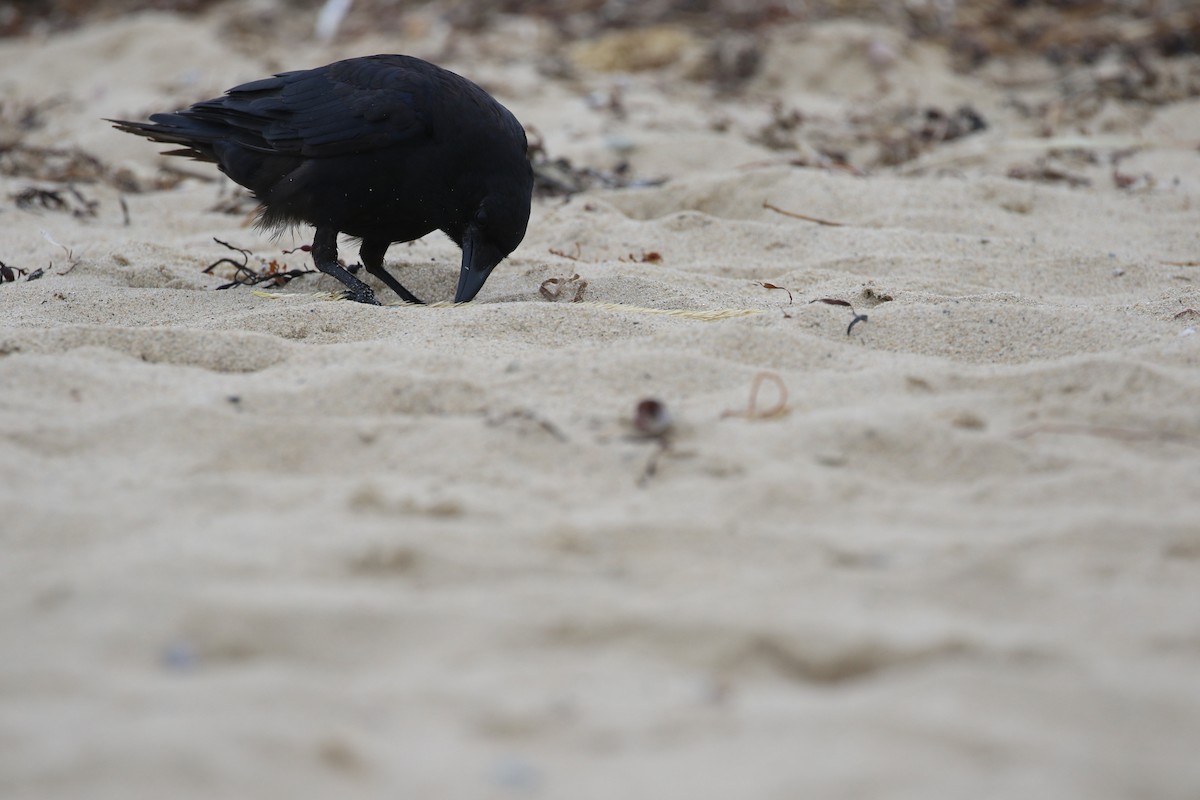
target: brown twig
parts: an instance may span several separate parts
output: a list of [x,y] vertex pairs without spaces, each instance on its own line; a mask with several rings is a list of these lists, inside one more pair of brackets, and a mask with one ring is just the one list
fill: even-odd
[[826,226],[837,227],[843,227],[846,223],[837,222],[789,211],[774,205],[764,199],[762,207],[792,218],[803,220]]
[[785,287],[779,286],[771,283],[760,281],[756,282],[762,287],[769,290],[781,290],[786,292],[788,297],[788,303],[790,306],[793,302],[793,296],[790,290]]

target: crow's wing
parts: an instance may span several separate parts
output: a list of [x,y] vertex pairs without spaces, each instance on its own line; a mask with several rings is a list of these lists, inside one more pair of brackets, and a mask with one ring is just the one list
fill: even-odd
[[432,95],[458,89],[443,76],[451,74],[406,56],[375,56],[339,62],[317,69],[291,72],[237,86],[222,97],[197,104],[181,113],[151,117],[156,122],[178,121],[181,116],[211,135],[220,129],[223,139],[260,152],[308,159],[367,152],[427,137],[431,123],[424,112]]

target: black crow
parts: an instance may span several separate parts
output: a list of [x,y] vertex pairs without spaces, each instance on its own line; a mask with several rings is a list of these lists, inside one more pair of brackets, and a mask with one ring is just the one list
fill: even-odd
[[148,122],[108,120],[121,130],[182,147],[167,153],[215,163],[234,181],[250,189],[263,204],[259,222],[268,229],[308,222],[315,227],[312,255],[317,268],[347,285],[347,298],[377,305],[372,289],[338,264],[337,237],[340,232],[360,239],[362,265],[408,302],[421,302],[384,269],[383,258],[389,246],[441,230],[463,249],[455,302],[471,301],[496,265],[522,242],[530,213],[533,178],[524,130],[514,116],[474,82],[422,60],[404,55],[376,55],[345,60],[314,69],[288,72],[235,87],[222,96],[177,112],[153,114]]

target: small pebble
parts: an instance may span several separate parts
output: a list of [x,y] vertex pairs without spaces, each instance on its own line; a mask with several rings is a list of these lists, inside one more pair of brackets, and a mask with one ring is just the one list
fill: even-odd
[[671,415],[664,403],[656,399],[648,398],[639,402],[636,407],[633,422],[634,428],[643,436],[656,438],[664,435],[670,430],[672,423]]

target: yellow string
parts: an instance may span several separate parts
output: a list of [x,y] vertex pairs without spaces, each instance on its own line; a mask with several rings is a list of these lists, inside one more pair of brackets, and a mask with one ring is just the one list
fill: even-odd
[[[679,318],[706,321],[712,321],[754,315],[764,313],[763,309],[667,309],[643,307],[617,303],[582,302],[566,304],[573,307],[592,308],[612,312],[624,312],[663,315]],[[254,295],[269,299],[278,299],[286,297],[303,298],[326,301],[339,300],[343,297],[339,293],[320,292],[305,294],[285,293],[273,293],[254,289]],[[457,304],[445,301],[425,305],[424,308],[451,308]],[[400,302],[386,305],[408,305]]]

